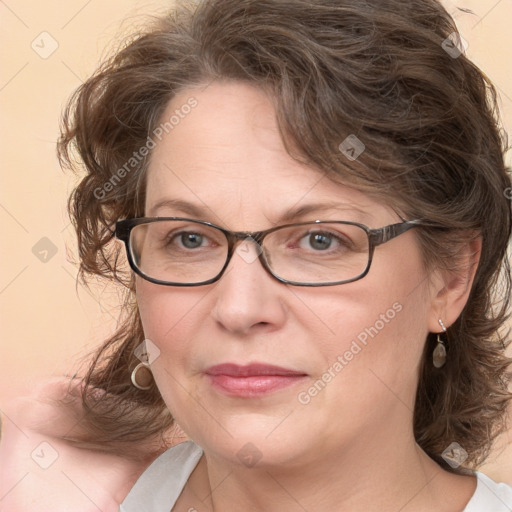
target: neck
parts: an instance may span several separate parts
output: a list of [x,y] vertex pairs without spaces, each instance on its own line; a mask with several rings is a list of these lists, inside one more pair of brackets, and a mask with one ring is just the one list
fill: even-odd
[[204,502],[210,510],[216,512],[231,510],[234,502],[238,509],[253,512],[291,512],[309,510],[333,510],[342,511],[364,510],[368,512],[386,511],[419,512],[446,509],[448,495],[453,507],[446,510],[462,510],[475,490],[474,477],[461,477],[447,472],[441,468],[424,453],[415,442],[412,433],[381,432],[369,442],[365,435],[337,452],[326,450],[324,454],[314,453],[308,461],[305,457],[290,465],[265,464],[261,460],[255,467],[249,468],[206,453],[199,465],[197,479],[202,480],[203,496],[209,495]]

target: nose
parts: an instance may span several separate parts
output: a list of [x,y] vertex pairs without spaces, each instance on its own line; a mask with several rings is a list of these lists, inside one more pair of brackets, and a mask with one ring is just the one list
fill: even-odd
[[239,334],[247,334],[257,329],[274,330],[282,326],[286,318],[286,311],[283,301],[283,297],[286,292],[286,285],[272,278],[263,267],[258,257],[261,248],[253,239],[245,239],[237,244],[235,251],[223,275],[218,282],[215,290],[216,300],[212,313],[215,319],[225,330]]

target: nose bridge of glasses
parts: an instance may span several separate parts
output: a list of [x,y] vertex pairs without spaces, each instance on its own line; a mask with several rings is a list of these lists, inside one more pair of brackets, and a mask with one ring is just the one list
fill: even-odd
[[232,232],[232,254],[236,253],[240,257],[247,263],[253,263],[260,255],[262,251],[261,244],[260,246],[261,241],[259,236],[259,232],[255,233],[247,232]]
[[258,232],[240,231],[224,231],[225,234],[228,240],[229,245],[232,252],[236,250],[240,245],[244,245],[245,241],[247,246],[253,244],[256,246],[260,246],[262,242],[262,236],[263,232],[259,231]]

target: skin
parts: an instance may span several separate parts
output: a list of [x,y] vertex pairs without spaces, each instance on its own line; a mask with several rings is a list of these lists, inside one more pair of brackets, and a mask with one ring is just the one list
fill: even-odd
[[[256,260],[249,262],[235,253],[224,276],[216,284],[187,288],[160,286],[137,277],[137,299],[146,336],[161,350],[152,366],[153,375],[165,401],[182,430],[202,447],[205,453],[173,510],[231,510],[264,511],[340,510],[389,511],[461,511],[475,491],[475,478],[452,475],[439,467],[415,443],[412,425],[413,406],[418,380],[418,368],[426,336],[430,332],[440,332],[439,318],[448,326],[455,321],[467,300],[479,251],[478,241],[461,250],[465,270],[455,274],[425,271],[413,229],[376,249],[370,273],[361,280],[340,286],[308,288],[290,286],[273,279]],[[321,172],[294,161],[286,152],[279,135],[271,102],[260,89],[237,82],[214,82],[207,86],[182,91],[170,103],[162,118],[167,118],[193,95],[199,104],[154,148],[147,176],[146,216],[181,216],[209,221],[232,230],[263,230],[282,223],[312,220],[353,220],[378,228],[401,220],[393,210],[360,192],[330,181]],[[204,371],[208,366],[228,362],[243,364],[262,362],[302,371],[308,376],[298,384],[257,399],[228,397],[213,389]],[[350,347],[353,340],[397,303],[402,309],[308,404],[300,404],[297,395],[306,390]],[[302,206],[336,201],[337,207],[283,220],[288,210]],[[262,458],[254,467],[246,467],[236,455],[248,443],[254,444]],[[203,211],[192,213],[174,205],[158,206],[162,201],[180,199]]]
[[[30,390],[21,390],[22,396],[1,405],[2,427],[0,449],[0,510],[7,512],[67,512],[71,510],[78,512],[100,511],[105,512],[118,512],[119,505],[142,472],[157,455],[154,440],[142,447],[134,447],[133,453],[141,449],[139,461],[131,460],[120,454],[107,454],[78,448],[69,444],[62,438],[72,432],[77,435],[82,434],[80,420],[82,412],[79,396],[79,378],[71,383],[69,378],[54,378],[32,383]],[[56,402],[66,398],[69,407],[56,406]]]

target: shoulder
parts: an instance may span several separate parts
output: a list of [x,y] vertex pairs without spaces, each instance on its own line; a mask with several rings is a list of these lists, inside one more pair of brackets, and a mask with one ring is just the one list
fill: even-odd
[[510,512],[512,509],[512,487],[504,483],[497,483],[483,473],[477,471],[475,475],[477,478],[477,486],[474,495],[466,507],[463,512]]
[[139,478],[121,505],[120,512],[140,512],[142,505],[147,512],[166,512],[173,506],[184,487],[190,475],[198,463],[203,453],[202,449],[192,441],[186,441],[170,448],[155,459]]

